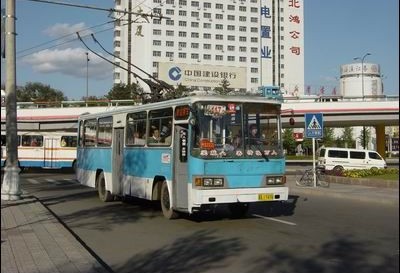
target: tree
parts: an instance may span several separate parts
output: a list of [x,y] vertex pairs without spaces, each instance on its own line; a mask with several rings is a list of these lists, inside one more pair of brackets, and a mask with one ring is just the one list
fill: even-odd
[[220,95],[227,95],[233,91],[233,89],[228,87],[231,85],[230,84],[228,80],[225,78],[221,81],[220,86],[221,87],[216,87],[214,90],[214,92]]
[[177,98],[186,97],[189,95],[189,92],[192,91],[185,86],[183,86],[180,82],[173,92],[168,92],[164,94],[164,96],[166,100],[173,99]]
[[353,138],[353,128],[351,127],[346,127],[344,128],[343,129],[341,139],[343,142],[344,147],[349,148],[355,148],[355,141]]
[[29,82],[23,87],[17,88],[16,93],[18,102],[29,102],[33,101],[40,102],[57,102],[62,101],[67,99],[61,91],[52,88],[48,85],[45,85],[41,83],[37,82]]
[[129,99],[141,101],[144,95],[143,89],[137,84],[136,83],[130,84],[123,84],[119,83],[121,84],[115,84],[105,97],[108,99],[113,100],[129,100]]
[[363,127],[358,138],[360,140],[361,144],[361,145],[364,149],[368,148],[368,143],[370,142],[371,134],[370,129],[366,127]]
[[284,129],[283,134],[283,148],[286,149],[288,155],[289,154],[295,154],[296,142],[293,135],[293,129],[289,128],[288,129]]
[[328,147],[334,146],[335,141],[334,132],[334,128],[332,128],[324,127],[324,135],[322,139],[323,146],[324,145]]

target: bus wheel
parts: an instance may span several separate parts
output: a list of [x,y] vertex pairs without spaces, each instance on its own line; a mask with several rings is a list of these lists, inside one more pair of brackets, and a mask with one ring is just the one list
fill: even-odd
[[229,208],[232,218],[240,218],[244,217],[247,213],[249,206],[249,204],[247,203],[231,203],[230,205],[229,203]]
[[114,198],[114,197],[107,189],[106,191],[105,182],[104,174],[105,173],[101,172],[98,177],[97,179],[98,193],[100,200],[104,202],[109,202],[113,200]]
[[164,217],[168,219],[174,219],[178,218],[178,213],[171,208],[170,196],[168,188],[167,183],[165,180],[162,184],[161,189],[161,206]]

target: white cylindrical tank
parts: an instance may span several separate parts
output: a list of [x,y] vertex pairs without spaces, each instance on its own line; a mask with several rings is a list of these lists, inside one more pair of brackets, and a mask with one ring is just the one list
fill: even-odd
[[356,63],[352,64],[346,64],[341,66],[340,85],[341,95],[345,97],[361,96],[378,96],[383,95],[383,85],[380,72],[380,67],[378,64],[366,63]]

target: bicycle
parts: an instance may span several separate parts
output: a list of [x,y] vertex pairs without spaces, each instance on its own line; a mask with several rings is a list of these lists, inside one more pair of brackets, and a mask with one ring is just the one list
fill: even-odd
[[[296,172],[296,185],[298,186],[305,187],[309,186],[310,187],[314,186],[314,182],[313,169],[311,168],[309,169],[304,170],[306,171],[298,170]],[[320,169],[316,169],[316,185],[318,186],[325,187],[329,187],[329,183],[327,179],[326,178],[325,173]]]

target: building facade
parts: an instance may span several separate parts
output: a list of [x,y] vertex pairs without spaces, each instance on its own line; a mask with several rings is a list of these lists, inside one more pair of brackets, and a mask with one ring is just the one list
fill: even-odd
[[214,90],[226,77],[232,89],[255,92],[260,86],[267,85],[280,86],[285,93],[304,94],[304,31],[303,0],[229,0],[225,1],[209,0],[200,1],[192,0],[115,0],[115,9],[134,12],[136,14],[126,14],[115,12],[114,17],[120,19],[116,22],[114,34],[114,50],[116,55],[125,60],[129,60],[135,66],[130,66],[116,58],[115,62],[124,68],[115,67],[114,76],[114,83],[138,83],[146,90],[150,89],[130,72],[135,73],[141,77],[148,78],[146,73],[175,86],[179,84],[198,90]]
[[383,84],[380,71],[380,67],[378,64],[368,63],[355,63],[353,64],[346,64],[341,66],[340,81],[340,85],[341,95],[345,97],[359,97],[378,96],[383,95]]

